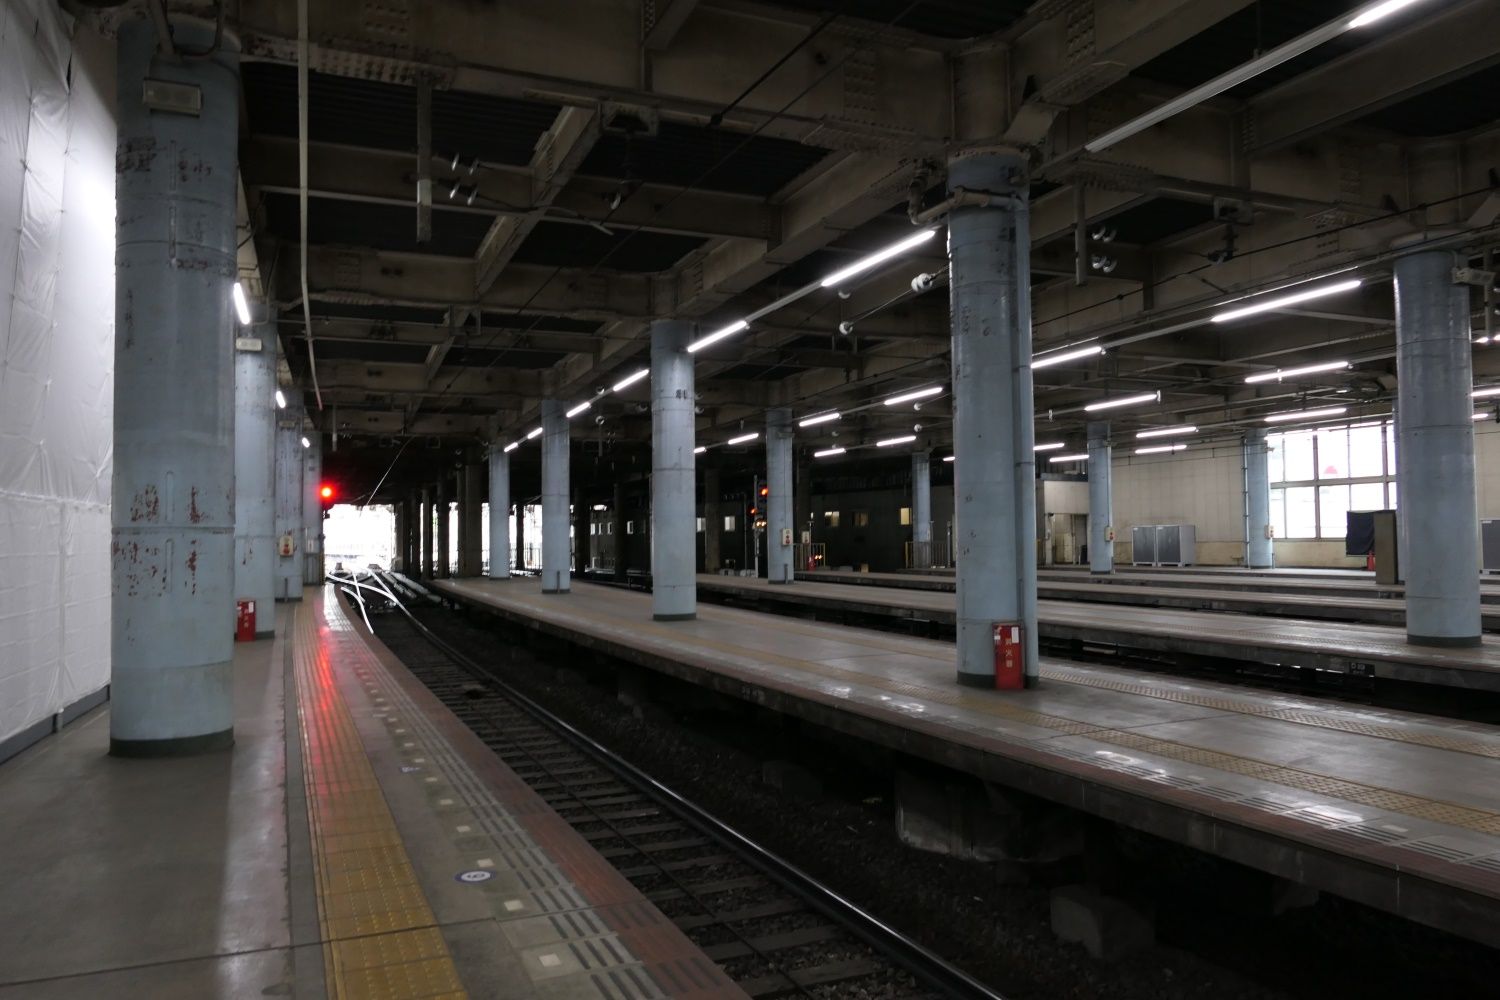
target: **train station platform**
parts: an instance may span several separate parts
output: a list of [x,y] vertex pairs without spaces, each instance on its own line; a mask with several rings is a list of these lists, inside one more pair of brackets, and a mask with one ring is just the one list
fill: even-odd
[[[1234,596],[1172,599],[1186,590],[1157,595],[1167,606],[1131,601],[1101,603],[1079,599],[1041,599],[1037,605],[1042,638],[1087,643],[1151,653],[1314,669],[1428,685],[1500,692],[1500,641],[1488,636],[1480,647],[1462,648],[1410,646],[1400,626],[1246,612],[1247,600]],[[874,586],[828,581],[830,574],[804,580],[800,573],[794,586],[772,586],[757,578],[699,575],[699,591],[705,596],[781,613],[862,616],[908,622],[929,622],[952,629],[955,622],[956,597],[951,588]],[[1290,612],[1314,602],[1323,604],[1323,615],[1335,616],[1350,598],[1304,598],[1285,607]],[[1039,595],[1049,593],[1045,585],[1039,585]]]
[[536,580],[465,579],[424,583],[443,597],[591,650],[1007,786],[1491,945],[1500,944],[1500,789],[1493,777],[1500,739],[1494,727],[1384,711],[1044,658],[1042,685],[1032,691],[1004,693],[961,687],[954,682],[953,647],[940,642],[700,604],[696,621],[654,623],[648,594],[582,584],[566,595],[543,595]]
[[624,998],[743,996],[714,965],[431,695],[325,591],[307,591],[303,602],[278,607],[276,639],[235,646],[235,747],[227,752],[180,759],[128,760],[109,757],[107,705],[0,767],[0,882],[0,999],[109,997],[113,1000],[272,996],[306,998]]

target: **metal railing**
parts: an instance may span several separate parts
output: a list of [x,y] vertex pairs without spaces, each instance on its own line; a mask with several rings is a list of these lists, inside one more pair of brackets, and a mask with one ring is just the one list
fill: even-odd
[[911,569],[951,568],[954,564],[952,558],[952,548],[947,538],[921,542],[906,542],[904,546],[904,568]]
[[793,567],[795,571],[808,571],[826,568],[826,543],[797,543],[794,547]]

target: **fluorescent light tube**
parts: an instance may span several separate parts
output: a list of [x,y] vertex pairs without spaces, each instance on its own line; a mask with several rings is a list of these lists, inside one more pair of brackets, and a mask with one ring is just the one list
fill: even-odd
[[814,452],[814,458],[822,458],[845,454],[847,449],[840,447],[836,447]]
[[285,409],[287,404],[286,398],[282,390],[277,389],[274,395],[275,403],[279,409]]
[[1362,279],[1351,279],[1329,285],[1324,285],[1298,292],[1266,298],[1245,306],[1214,315],[1210,320],[1215,323],[1224,323],[1301,303],[1350,291],[1363,285]]
[[1491,418],[1494,414],[1487,412],[1474,412],[1472,415],[1472,421],[1479,421]]
[[1385,2],[1369,7],[1354,17],[1347,25],[1351,29],[1365,27],[1420,1],[1418,0],[1385,0]]
[[841,419],[841,414],[837,411],[831,411],[831,412],[815,415],[799,421],[798,427],[808,427],[835,421]]
[[748,327],[748,323],[741,319],[688,345],[687,352],[693,353],[744,330]]
[[942,461],[946,463],[951,463],[955,461],[955,456],[951,455],[944,457]]
[[310,449],[310,440],[305,436],[301,436],[301,444],[304,449]]
[[514,441],[505,446],[504,452],[509,453],[519,448],[521,443],[520,441]]
[[1187,444],[1183,443],[1176,444],[1138,448],[1134,451],[1136,455],[1144,455],[1174,453],[1187,449]]
[[1476,389],[1472,393],[1472,398],[1487,398],[1496,396],[1500,396],[1500,385],[1495,386],[1489,386]]
[[726,444],[732,446],[756,440],[759,436],[759,432],[751,432],[746,434],[729,439]]
[[1087,461],[1088,457],[1087,453],[1074,454],[1057,456],[1050,457],[1049,461],[1053,463],[1063,463]]
[[565,418],[570,419],[590,409],[592,404],[590,401],[585,401],[566,411]]
[[241,324],[247,326],[251,325],[251,317],[246,297],[241,283],[237,280],[232,287],[232,295],[234,306]]
[[851,278],[868,271],[888,260],[927,241],[935,235],[936,229],[925,229],[863,258],[850,265],[831,274],[820,282],[820,287],[825,288],[833,287]]
[[647,377],[650,373],[649,368],[643,368],[619,381],[612,386],[612,392],[618,393]]
[[886,447],[915,442],[917,439],[915,435],[909,435],[881,440],[876,442],[876,447]]
[[1194,433],[1198,430],[1197,425],[1178,425],[1169,427],[1149,429],[1137,432],[1136,437],[1140,439],[1147,439],[1161,437],[1177,436]]
[[698,446],[694,448],[694,454],[700,454],[704,453],[708,450],[707,446]]
[[1034,445],[1034,452],[1041,452],[1058,450],[1065,447],[1065,442],[1049,442]]
[[1045,368],[1071,361],[1103,354],[1105,349],[1102,345],[1092,345],[1087,347],[1037,356],[1033,357],[1031,365],[1033,370]]
[[1347,361],[1336,361],[1297,367],[1290,369],[1279,369],[1275,371],[1256,374],[1245,378],[1246,384],[1252,384],[1324,372],[1328,372],[1348,369],[1352,365]]
[[898,395],[884,400],[884,406],[895,406],[937,395],[944,391],[943,386],[934,386]]
[[607,505],[603,504],[596,504],[592,506],[592,510],[596,512],[602,512],[608,509]]
[[538,426],[527,433],[524,440],[532,440],[540,436],[543,432],[543,427]]
[[1094,412],[1160,401],[1161,391],[1151,392],[1103,400],[1084,406],[1085,412]]
[[1341,415],[1347,413],[1347,407],[1329,407],[1310,410],[1287,412],[1272,414],[1264,418],[1266,423],[1281,423],[1316,419]]

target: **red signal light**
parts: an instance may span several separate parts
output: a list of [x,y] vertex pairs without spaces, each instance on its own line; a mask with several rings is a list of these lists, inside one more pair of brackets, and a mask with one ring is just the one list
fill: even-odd
[[320,495],[323,500],[331,500],[334,495],[334,490],[332,486],[325,484],[320,488]]

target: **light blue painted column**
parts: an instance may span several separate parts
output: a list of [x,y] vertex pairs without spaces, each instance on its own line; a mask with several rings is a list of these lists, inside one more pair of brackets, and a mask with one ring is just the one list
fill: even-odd
[[686,350],[694,335],[693,323],[677,320],[658,320],[651,323],[651,394],[652,418],[651,537],[652,607],[655,620],[688,620],[696,617],[696,557],[695,396],[693,358]]
[[235,499],[235,540],[234,565],[236,601],[245,599],[255,601],[257,639],[274,636],[275,616],[275,535],[274,466],[277,406],[275,402],[277,342],[274,325],[266,322],[267,312],[264,303],[252,303],[252,313],[257,325],[241,332],[249,343],[235,352],[235,418],[234,441]]
[[1245,475],[1246,538],[1246,566],[1252,568],[1268,568],[1274,565],[1273,540],[1270,536],[1270,506],[1269,457],[1266,430],[1252,429],[1246,432],[1243,441],[1243,463]]
[[570,438],[565,403],[550,398],[541,403],[542,427],[542,577],[544,594],[567,594],[571,588],[571,565],[569,535],[571,522],[569,480]]
[[1110,438],[1110,424],[1106,421],[1094,421],[1087,424],[1087,469],[1089,493],[1088,531],[1090,568],[1092,574],[1110,574],[1114,567],[1114,542],[1109,538],[1112,522],[1112,446]]
[[[112,527],[111,754],[126,756],[182,755],[226,748],[233,744],[232,660],[234,619],[234,316],[231,291],[236,277],[236,196],[239,84],[237,39],[226,34],[216,55],[196,60],[159,59],[157,33],[148,19],[123,21],[118,34],[116,281]],[[197,88],[203,107],[198,116],[152,112],[142,102],[143,81],[149,77]],[[176,19],[175,44],[197,50],[212,43],[213,29],[201,20]]]
[[790,409],[773,407],[767,413],[766,451],[767,467],[766,529],[767,579],[771,584],[786,584],[794,581],[795,535],[793,531],[794,484],[793,477],[793,450],[794,434]]
[[957,676],[960,684],[992,688],[995,675],[994,625],[1019,622],[1025,630],[1027,685],[1035,685],[1038,671],[1035,482],[1029,267],[1029,226],[1024,155],[1008,149],[976,149],[957,154],[949,163],[948,188],[994,193],[994,205],[957,207],[948,218],[954,410],[957,613]]
[[[305,462],[300,441],[303,434],[303,406],[300,393],[291,391],[288,395],[288,407],[278,412],[275,436],[275,522],[274,531],[278,548],[275,557],[275,595],[277,600],[301,601],[303,572],[303,534],[302,501]],[[291,552],[287,555],[281,555],[281,543],[289,537],[291,541]]]
[[509,579],[510,573],[509,511],[510,507],[510,455],[505,452],[503,442],[493,442],[489,451],[489,507],[490,557],[488,575],[491,579]]
[[322,481],[322,435],[314,430],[309,430],[306,434],[310,446],[303,451],[304,466],[302,507],[303,535],[302,551],[303,583],[308,586],[320,586],[324,580],[325,570],[324,561],[322,503],[320,492]]
[[1412,644],[1447,647],[1478,646],[1481,642],[1478,521],[1475,475],[1469,295],[1467,286],[1455,284],[1452,273],[1461,260],[1449,251],[1421,251],[1399,258],[1395,265],[1395,288],[1400,441],[1399,504],[1406,509],[1405,523],[1409,533],[1406,574],[1407,638]]
[[911,500],[910,517],[912,529],[913,551],[912,566],[919,568],[932,566],[931,476],[930,455],[926,447],[912,454],[911,479]]

